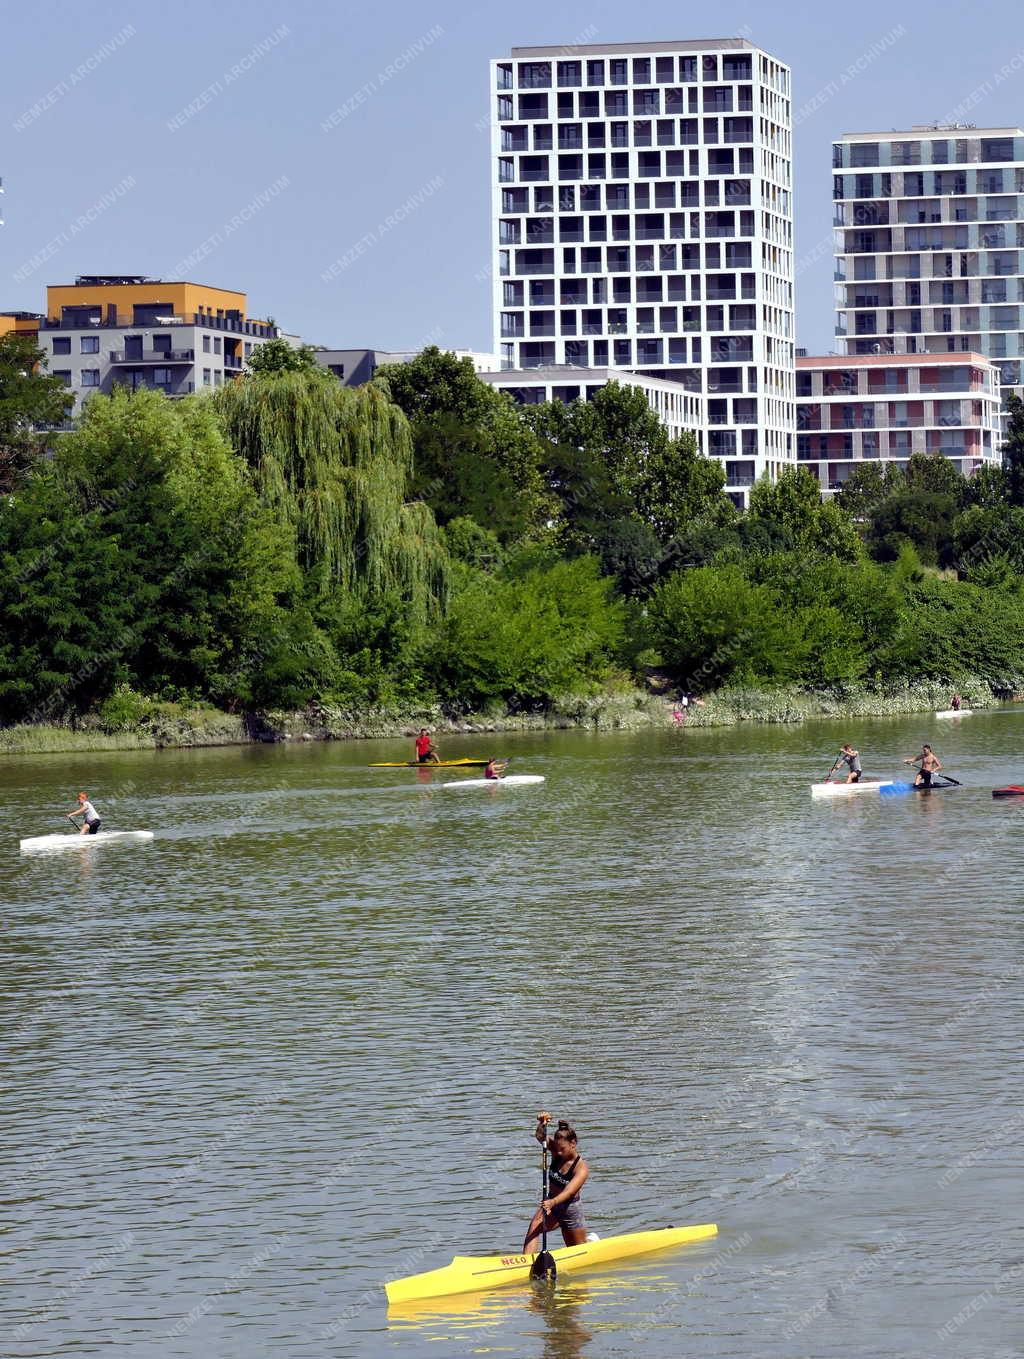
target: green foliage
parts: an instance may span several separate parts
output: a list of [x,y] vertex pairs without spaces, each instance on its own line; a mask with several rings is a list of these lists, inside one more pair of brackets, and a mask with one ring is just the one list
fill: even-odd
[[334,380],[332,374],[317,363],[315,350],[311,345],[305,344],[294,346],[284,339],[277,336],[255,347],[247,361],[249,373],[262,376],[284,372],[304,372],[320,376],[329,381]]
[[860,541],[847,513],[833,502],[822,503],[818,480],[803,467],[784,469],[774,484],[763,478],[755,484],[750,493],[750,520],[774,527],[776,532],[786,535],[794,547],[836,556],[845,561],[854,562],[861,553]]
[[38,457],[46,443],[46,435],[38,432],[37,425],[62,425],[73,404],[74,397],[61,378],[44,375],[46,355],[32,336],[13,333],[0,337],[0,494],[10,492],[24,473]]
[[803,648],[799,630],[770,587],[752,583],[739,566],[705,567],[674,573],[654,591],[649,602],[647,620],[650,643],[683,681],[683,687],[701,692],[732,682],[750,681],[759,678],[780,681],[797,677]]
[[1006,399],[1007,421],[1005,441],[1003,447],[1003,456],[1006,481],[1006,494],[1009,504],[1015,507],[1024,507],[1024,401],[1014,393],[1010,393]]
[[240,660],[270,633],[287,638],[302,610],[296,597],[300,583],[291,535],[260,507],[245,470],[225,443],[208,402],[198,399],[174,404],[155,392],[117,390],[109,397],[92,397],[79,428],[62,439],[52,459],[28,478],[18,495],[0,504],[0,618],[0,717],[8,720],[32,712],[37,719],[91,707],[123,683],[148,694],[176,697],[204,694],[223,703],[245,700],[250,679]]
[[908,489],[887,498],[871,515],[866,541],[872,554],[878,561],[895,561],[904,545],[912,545],[926,566],[950,565],[953,552],[953,523],[957,504],[951,495],[940,492]]
[[411,423],[415,470],[413,487],[442,525],[457,517],[469,516],[496,532],[504,543],[513,542],[541,527],[550,514],[550,500],[545,494],[540,469],[542,447],[509,395],[499,392],[477,377],[471,359],[460,359],[431,345],[409,363],[380,366],[371,385],[381,391],[405,413]]
[[470,708],[494,699],[530,704],[549,702],[560,694],[606,677],[623,638],[624,608],[612,598],[612,581],[602,577],[594,559],[581,558],[495,576],[463,567],[444,622],[425,650],[422,668],[439,692],[455,703]]
[[142,724],[149,716],[153,708],[153,701],[136,691],[127,683],[120,683],[99,707],[98,715],[102,731],[113,733],[131,730]]
[[370,384],[353,390],[306,372],[281,372],[247,378],[220,390],[212,400],[231,443],[252,469],[261,498],[297,536],[300,560],[321,593],[336,589],[368,598],[395,590],[407,599],[411,610],[421,618],[438,611],[446,590],[447,558],[432,513],[422,502],[405,503],[412,470],[412,446],[407,419],[382,390]]

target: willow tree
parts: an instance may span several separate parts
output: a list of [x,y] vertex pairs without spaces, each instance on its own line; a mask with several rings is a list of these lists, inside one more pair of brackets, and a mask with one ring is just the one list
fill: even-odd
[[246,377],[216,393],[215,404],[232,444],[251,466],[262,499],[295,528],[302,564],[322,592],[341,589],[363,599],[398,592],[420,618],[436,610],[446,594],[448,557],[432,512],[424,503],[405,500],[414,467],[409,423],[401,410],[371,385],[350,390],[321,372],[284,371]]

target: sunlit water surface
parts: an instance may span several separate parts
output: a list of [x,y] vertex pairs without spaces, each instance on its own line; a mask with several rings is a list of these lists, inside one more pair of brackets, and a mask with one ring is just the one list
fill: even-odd
[[[1010,709],[942,724],[924,718],[717,731],[450,738],[446,754],[513,754],[513,770],[545,774],[542,787],[440,791],[446,775],[366,769],[369,760],[404,757],[405,742],[6,759],[1,765],[0,1145],[5,1196],[3,1356],[427,1356],[491,1354],[566,1359],[576,1356],[1019,1356],[1024,1338],[1024,1233],[1021,1229],[1023,808],[990,799],[991,787],[1024,779],[1024,714]],[[593,1172],[584,1197],[590,1222],[602,1235],[666,1224],[718,1222],[718,1238],[668,1255],[561,1279],[553,1294],[517,1288],[389,1316],[380,1283],[472,1251],[517,1250],[540,1180],[532,1117],[542,1106],[574,1121]],[[862,749],[868,771],[889,775],[928,738],[964,787],[928,796],[812,803],[808,791],[846,735]],[[87,788],[112,826],[154,828],[152,845],[98,844],[21,857],[17,838],[54,830],[79,787]]]

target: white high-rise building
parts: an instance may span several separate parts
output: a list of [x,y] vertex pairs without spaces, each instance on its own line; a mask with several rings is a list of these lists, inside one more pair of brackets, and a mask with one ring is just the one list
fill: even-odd
[[707,453],[722,459],[734,498],[741,501],[755,478],[795,462],[790,73],[788,67],[743,38],[517,49],[491,63],[495,349],[505,370],[568,368],[631,371],[680,384],[699,398],[705,426],[696,430]]
[[914,126],[910,131],[847,133],[833,144],[833,163],[836,236],[837,332],[847,354],[982,354],[999,365],[1003,391],[1021,387],[1024,376],[1024,131],[1015,127],[979,129],[970,124]]

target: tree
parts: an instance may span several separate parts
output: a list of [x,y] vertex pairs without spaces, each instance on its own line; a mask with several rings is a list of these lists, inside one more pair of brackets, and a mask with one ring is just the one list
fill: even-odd
[[1006,436],[1003,446],[1003,463],[1007,480],[1007,494],[1010,504],[1014,506],[1024,506],[1024,401],[1012,392],[1007,398],[1006,404],[1007,416]]
[[822,503],[818,480],[803,467],[784,469],[773,483],[764,477],[756,483],[750,493],[749,519],[774,525],[789,536],[794,546],[819,553],[834,555],[846,561],[855,561],[861,553],[860,540],[848,514],[833,502]]
[[27,478],[19,495],[0,504],[0,615],[5,619],[0,654],[0,714],[9,720],[32,712],[39,719],[90,708],[123,683],[163,697],[204,697],[223,704],[250,703],[274,657],[295,657],[308,670],[318,669],[297,644],[309,621],[298,594],[301,583],[291,533],[260,507],[245,468],[223,439],[210,404],[199,397],[175,404],[155,392],[118,389],[109,397],[96,395],[88,402],[79,428],[63,437],[51,458]]
[[302,372],[319,374],[329,380],[334,376],[316,362],[316,350],[309,344],[294,346],[284,339],[277,336],[255,347],[247,361],[247,367],[250,373],[260,375],[284,372]]
[[25,470],[32,465],[44,447],[48,436],[37,427],[63,424],[75,400],[61,378],[44,374],[46,355],[33,336],[13,333],[0,337],[0,493],[10,493]]
[[540,472],[542,446],[511,397],[480,380],[469,358],[460,359],[431,345],[409,363],[383,365],[376,371],[372,385],[385,393],[408,416],[412,431],[416,489],[441,523],[467,515],[496,532],[505,544],[542,528],[552,511]]
[[439,609],[446,589],[447,555],[431,510],[421,502],[405,503],[412,472],[412,443],[405,415],[372,383],[352,390],[311,372],[286,371],[250,376],[220,389],[211,401],[233,446],[252,469],[260,497],[297,535],[299,558],[316,590],[324,593],[338,589],[365,598],[396,592],[407,600],[411,612],[422,619]]
[[877,561],[895,561],[903,545],[908,543],[913,546],[926,566],[948,565],[952,560],[953,523],[957,505],[951,495],[935,492],[907,490],[888,497],[871,515],[867,537],[868,547]]
[[724,493],[725,471],[720,461],[701,455],[695,435],[685,432],[681,437],[653,449],[643,465],[636,492],[636,503],[639,516],[664,543],[699,522],[725,527],[733,521],[735,514],[732,503]]
[[719,567],[704,567],[674,573],[656,588],[647,605],[647,626],[650,643],[687,688],[704,692],[730,682],[792,679],[798,675],[804,651],[799,628],[790,611],[780,607],[770,587],[751,583],[739,566],[730,564]]
[[613,581],[601,576],[597,563],[589,557],[510,569],[497,575],[460,567],[446,620],[431,638],[423,660],[424,671],[442,693],[469,708],[491,700],[541,703],[589,687],[606,676],[623,638],[624,609],[612,596]]
[[884,465],[872,460],[855,464],[836,497],[839,506],[852,517],[858,519],[865,517],[886,499],[896,488],[897,480],[901,488],[905,483],[902,471],[894,464]]
[[921,492],[949,497],[956,503],[960,502],[965,492],[966,480],[949,459],[938,453],[933,454],[913,453],[908,461],[905,475],[907,489],[913,492]]

